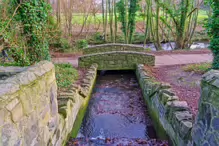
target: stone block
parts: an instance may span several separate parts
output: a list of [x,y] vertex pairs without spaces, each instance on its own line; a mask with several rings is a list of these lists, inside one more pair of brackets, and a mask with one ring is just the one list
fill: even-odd
[[12,120],[15,122],[19,122],[17,121],[22,120],[20,119],[24,116],[22,104],[20,103],[18,104],[13,108],[11,112],[12,116]]
[[212,119],[212,123],[211,124],[212,128],[216,131],[219,131],[219,117],[216,118],[216,117]]
[[4,125],[5,113],[5,109],[0,109],[0,128]]
[[182,111],[180,112],[175,112],[174,115],[175,116],[177,121],[179,122],[182,121],[186,121],[184,120],[188,121],[192,121],[193,119],[193,117],[191,113],[187,111]]
[[181,121],[180,124],[180,128],[179,126],[180,130],[179,128],[180,132],[180,136],[182,136],[184,138],[188,138],[190,135],[191,134],[191,130],[193,126],[192,122],[188,121]]
[[[1,88],[0,93],[0,100],[8,100],[6,99],[10,96],[3,96],[6,94],[12,94],[19,90],[19,85],[18,84],[8,83],[1,83],[0,86],[0,90]],[[5,97],[7,98],[2,98]]]
[[6,105],[6,109],[10,111],[12,111],[12,110],[19,102],[20,101],[16,98],[14,99]]
[[50,100],[51,110],[51,114],[52,116],[56,116],[58,114],[58,110],[57,97],[57,85],[56,84],[52,85],[52,86],[50,90]]
[[168,104],[166,104],[168,108],[169,108],[175,111],[183,111],[191,109],[188,107],[188,103],[185,101],[179,101],[175,100],[177,101],[170,101],[166,103]]
[[2,134],[1,139],[2,137],[2,142],[3,146],[18,146],[16,145],[20,146],[22,143],[19,132],[16,128],[15,125],[11,124],[7,124],[3,126],[1,132]]

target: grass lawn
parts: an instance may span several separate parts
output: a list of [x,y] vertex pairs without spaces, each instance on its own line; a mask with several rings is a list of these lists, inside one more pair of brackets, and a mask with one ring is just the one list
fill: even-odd
[[[73,16],[72,20],[72,24],[77,25],[82,25],[84,21],[84,17],[82,13],[74,13]],[[199,24],[203,22],[206,18],[208,18],[206,11],[203,10],[199,10],[198,22]],[[91,24],[95,24],[95,22],[94,15],[93,17],[90,13],[87,19],[87,23]],[[101,23],[102,25],[102,15],[101,13],[97,13],[96,16],[96,24],[97,24]],[[143,22],[144,20],[142,16],[141,17],[139,13],[137,13],[136,22]],[[118,13],[117,16],[119,15]]]
[[211,67],[211,63],[201,63],[197,64],[193,64],[187,65],[183,67],[183,70],[187,72],[194,72],[199,74],[203,74],[207,72]]
[[73,68],[71,64],[56,64],[55,67],[56,75],[57,83],[59,90],[66,89],[70,87],[74,81],[78,79],[78,73],[77,69]]

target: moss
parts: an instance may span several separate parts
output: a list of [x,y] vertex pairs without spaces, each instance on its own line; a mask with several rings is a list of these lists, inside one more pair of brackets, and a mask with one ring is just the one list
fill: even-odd
[[152,103],[147,103],[146,99],[145,101],[149,110],[149,114],[153,122],[153,125],[154,127],[158,138],[162,140],[166,140],[169,139],[169,138],[165,130],[160,122],[159,117],[159,115],[152,109],[151,104]]
[[71,134],[72,139],[73,138],[76,138],[82,123],[84,117],[88,106],[89,104],[89,100],[90,102],[92,92],[96,81],[96,75],[95,78],[89,93],[89,96],[85,98],[81,107],[78,113],[74,124],[73,127]]
[[[164,140],[168,140],[169,138],[165,130],[160,122],[159,117],[159,116],[153,109],[151,105],[152,105],[151,101],[146,99],[148,98],[144,96],[146,95],[143,93],[145,102],[147,106],[149,113],[150,116],[153,122],[153,125],[154,127],[158,138]],[[144,86],[142,82],[141,84],[141,81],[138,71],[135,73],[138,75],[136,75],[139,82],[140,86],[142,90],[143,91],[144,91]],[[146,80],[150,81],[152,80],[148,79]]]

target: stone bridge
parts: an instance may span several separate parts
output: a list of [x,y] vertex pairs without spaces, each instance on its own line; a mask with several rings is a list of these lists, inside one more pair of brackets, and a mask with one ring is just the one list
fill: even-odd
[[143,64],[153,66],[155,65],[155,58],[153,55],[146,53],[143,47],[135,46],[136,45],[118,44],[105,44],[103,45],[99,45],[85,48],[82,52],[86,55],[80,57],[79,60],[79,67],[89,67],[93,64],[96,63],[98,66],[98,70],[132,70],[136,69],[136,65],[139,64]]

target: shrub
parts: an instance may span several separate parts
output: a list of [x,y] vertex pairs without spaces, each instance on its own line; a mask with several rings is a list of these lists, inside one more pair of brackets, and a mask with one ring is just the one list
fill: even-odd
[[88,46],[88,42],[85,40],[84,39],[76,41],[76,45],[78,49],[82,49],[87,47]]
[[199,64],[193,64],[187,65],[183,67],[183,70],[187,72],[192,72],[192,71],[199,74],[203,74],[207,72],[211,67],[211,63],[201,63]]

